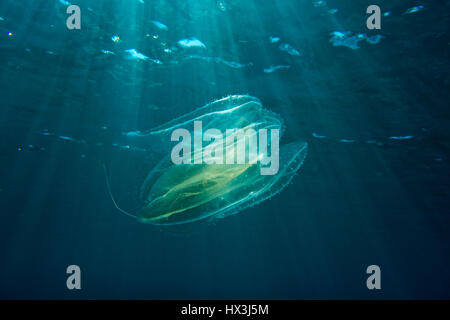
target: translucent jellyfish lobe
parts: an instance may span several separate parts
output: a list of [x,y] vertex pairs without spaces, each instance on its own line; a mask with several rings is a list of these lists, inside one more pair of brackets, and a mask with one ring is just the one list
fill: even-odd
[[[262,163],[260,154],[253,149],[249,141],[262,130],[270,131],[276,129],[281,137],[283,130],[283,122],[280,116],[264,108],[259,100],[253,97],[244,95],[236,95],[220,99],[147,132],[131,135],[127,139],[147,139],[171,146],[175,144],[169,139],[173,131],[180,128],[186,129],[194,136],[194,123],[201,121],[203,133],[209,129],[215,129],[225,133],[229,129],[243,129],[232,131],[237,135],[243,132],[247,133],[244,148],[238,149],[239,140],[236,135],[227,140],[215,140],[203,144],[200,150],[193,148],[190,155],[191,159],[200,159],[207,148],[219,146],[225,157],[236,150],[243,150],[248,154],[245,163],[188,163],[174,164],[169,151],[141,182],[139,197],[140,207],[134,215],[139,221],[157,225],[178,225],[206,219],[222,218],[239,212],[271,197],[281,191],[291,180],[302,165],[307,153],[307,145],[304,141],[279,145],[279,167],[275,174],[261,174],[261,170],[266,164]],[[269,146],[276,143],[269,133],[266,141]],[[218,144],[223,143],[223,148]]]

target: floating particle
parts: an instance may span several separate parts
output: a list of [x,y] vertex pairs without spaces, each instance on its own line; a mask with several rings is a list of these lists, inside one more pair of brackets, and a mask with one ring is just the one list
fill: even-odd
[[121,41],[119,36],[118,35],[114,35],[111,39],[114,43],[117,43]]
[[154,104],[150,104],[146,107],[149,109],[155,111],[160,110],[160,107]]
[[390,13],[392,12],[388,11],[384,13],[383,16],[387,17],[388,16],[392,14]]
[[155,20],[153,20],[151,21],[153,25],[157,27],[158,29],[167,31],[168,29],[168,27],[164,24],[162,22]]
[[358,39],[367,39],[367,35],[363,33],[361,34],[359,34],[357,35]]
[[0,21],[3,21],[6,20],[2,17],[0,17]]
[[334,8],[329,10],[328,11],[329,14],[334,14],[338,12],[339,10],[337,8]]
[[227,11],[227,5],[225,1],[226,0],[218,0],[217,2],[217,6],[219,9],[220,10],[223,12]]
[[8,36],[12,37],[14,35],[12,34],[14,33],[10,32],[9,31]]
[[320,0],[316,1],[313,2],[314,7],[321,7],[326,6],[326,1]]
[[346,139],[343,139],[339,140],[339,142],[344,143],[352,143],[356,141],[354,140]]
[[86,158],[86,156],[87,155],[83,154],[79,157],[84,158]]

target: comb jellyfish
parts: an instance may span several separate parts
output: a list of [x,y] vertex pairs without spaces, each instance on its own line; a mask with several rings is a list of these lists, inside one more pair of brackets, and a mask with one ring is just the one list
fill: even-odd
[[[307,144],[300,141],[278,145],[278,170],[273,174],[262,174],[265,163],[261,159],[261,155],[252,147],[250,141],[259,130],[276,130],[282,136],[284,129],[283,122],[280,116],[264,108],[257,98],[244,95],[233,95],[213,102],[147,132],[134,132],[126,136],[134,143],[145,143],[164,149],[165,154],[143,179],[136,182],[140,187],[138,193],[138,204],[134,214],[129,214],[142,222],[157,225],[176,225],[190,223],[202,220],[221,218],[238,213],[271,197],[285,188],[302,165],[307,154]],[[188,158],[194,161],[175,164],[170,156],[171,134],[177,129],[186,129],[195,136],[195,124],[199,120],[202,124],[202,129],[205,133],[212,129],[224,132],[230,129],[242,129],[230,131],[230,139],[213,139],[199,148],[189,148]],[[245,150],[246,162],[205,163],[197,160],[205,157],[205,152],[212,149],[222,151],[225,157],[235,158],[235,150]],[[277,143],[271,135],[265,138],[268,146]],[[236,136],[242,132],[246,133],[243,145]],[[114,203],[118,209],[128,214],[125,210],[120,209],[113,198]],[[190,145],[194,147],[195,140]]]

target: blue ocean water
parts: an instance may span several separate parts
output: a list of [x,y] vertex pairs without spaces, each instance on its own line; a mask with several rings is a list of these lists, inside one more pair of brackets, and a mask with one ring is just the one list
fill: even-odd
[[[366,25],[368,1],[275,1],[238,0],[154,1],[144,0],[72,1],[1,1],[0,10],[0,299],[109,299],[409,299],[450,298],[450,198],[449,29],[450,1],[377,1],[382,13],[381,30],[368,30]],[[119,203],[135,195],[134,178],[146,176],[145,165],[155,160],[153,153],[162,146],[129,143],[126,133],[147,130],[230,94],[247,94],[259,98],[264,106],[280,115],[287,125],[283,141],[306,140],[309,153],[301,169],[288,187],[265,202],[223,219],[176,231],[140,223],[116,210],[107,190],[103,164],[121,172],[111,176],[112,189]],[[78,264],[82,273],[82,290],[66,289],[66,267]],[[380,265],[382,290],[366,289],[366,267]],[[66,8],[73,3],[81,8],[81,30],[68,30]]]

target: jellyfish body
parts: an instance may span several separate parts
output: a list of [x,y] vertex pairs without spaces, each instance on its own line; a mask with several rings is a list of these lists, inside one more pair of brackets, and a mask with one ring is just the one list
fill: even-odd
[[[258,153],[250,151],[250,143],[245,144],[245,150],[248,154],[246,163],[223,164],[189,163],[173,164],[170,155],[166,155],[150,172],[142,183],[139,194],[140,208],[134,216],[141,222],[157,225],[178,225],[206,219],[222,218],[239,212],[271,197],[281,191],[292,179],[303,163],[307,152],[307,144],[303,142],[295,142],[287,144],[281,144],[279,148],[279,167],[276,174],[270,175],[261,174],[262,163]],[[251,96],[235,95],[218,100],[145,133],[137,134],[142,138],[156,138],[170,145],[170,134],[178,128],[192,128],[195,121],[202,121],[203,130],[214,129],[224,131],[234,129],[253,130],[250,132],[257,132],[261,129],[279,131],[281,136],[283,132],[283,122],[280,116],[264,108],[259,100]],[[206,148],[214,147],[214,143],[223,143],[215,140],[192,152],[192,159],[201,158]],[[236,150],[237,139],[231,139],[223,144],[223,151],[226,155]],[[275,143],[268,138],[268,144]]]

